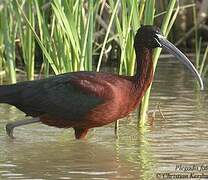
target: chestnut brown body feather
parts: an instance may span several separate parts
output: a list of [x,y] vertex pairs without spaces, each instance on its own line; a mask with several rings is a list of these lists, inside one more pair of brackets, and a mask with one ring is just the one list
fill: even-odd
[[41,121],[45,124],[62,128],[68,128],[72,127],[78,131],[82,134],[80,131],[83,131],[83,133],[88,129],[105,125],[117,120],[126,116],[136,108],[141,100],[146,90],[149,86],[152,80],[153,76],[153,66],[151,56],[151,51],[143,47],[142,53],[138,54],[138,58],[142,59],[142,67],[141,72],[138,67],[138,71],[135,76],[130,77],[128,76],[119,76],[111,74],[94,73],[97,75],[88,77],[86,73],[83,77],[78,75],[73,81],[74,85],[90,95],[93,95],[100,98],[104,100],[104,102],[96,106],[90,110],[82,117],[76,121],[72,119],[66,119],[51,117],[47,115],[40,116]]

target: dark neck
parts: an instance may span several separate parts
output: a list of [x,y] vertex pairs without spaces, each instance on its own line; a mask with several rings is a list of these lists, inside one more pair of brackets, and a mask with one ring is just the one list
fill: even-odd
[[133,76],[132,81],[132,86],[130,98],[131,96],[132,100],[129,106],[130,109],[133,110],[135,109],[137,105],[141,102],[143,96],[152,81],[153,77],[153,69],[152,54],[152,50],[145,48],[140,48],[136,47],[136,55],[137,67],[136,74]]
[[152,51],[153,50],[142,47],[137,47],[136,50],[136,54],[137,68],[136,73],[134,77],[134,82],[138,89],[139,88],[143,88],[141,89],[146,90],[149,85],[152,81],[153,77],[153,68],[152,55]]

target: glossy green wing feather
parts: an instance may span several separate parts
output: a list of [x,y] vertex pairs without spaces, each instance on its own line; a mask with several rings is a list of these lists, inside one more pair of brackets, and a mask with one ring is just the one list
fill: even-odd
[[68,73],[68,74],[56,76],[54,77],[42,80],[36,81],[25,82],[17,84],[17,86],[11,86],[16,89],[20,92],[15,102],[9,103],[14,105],[29,116],[34,116],[47,115],[67,119],[74,120],[79,119],[85,115],[88,111],[94,108],[98,105],[103,103],[105,101],[101,98],[92,94],[94,93],[85,92],[84,84],[79,87],[70,82],[74,77],[76,80],[76,74]]

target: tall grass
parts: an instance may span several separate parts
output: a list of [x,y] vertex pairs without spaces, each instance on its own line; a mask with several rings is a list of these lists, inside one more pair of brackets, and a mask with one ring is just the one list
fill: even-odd
[[[193,17],[194,23],[195,39],[195,58],[196,68],[198,69],[201,76],[204,77],[208,71],[208,66],[207,62],[208,56],[208,44],[206,47],[204,52],[202,52],[202,37],[200,37],[198,32],[199,28],[199,24],[197,16],[197,10],[196,6],[197,5],[193,6]],[[203,54],[202,58],[201,55],[201,54]]]
[[[198,69],[199,73],[202,77],[205,77],[206,73],[207,75],[208,69],[208,44],[206,47],[204,51],[202,51],[203,47],[202,46],[202,38],[200,37],[198,41],[195,42],[195,50],[196,50],[195,54],[196,64],[196,68]],[[197,39],[196,36],[195,39]]]
[[117,1],[115,5],[115,6],[112,7],[111,5],[111,8],[112,14],[110,19],[108,27],[106,33],[103,43],[101,51],[98,62],[96,70],[99,71],[101,66],[101,63],[105,48],[109,35],[112,25],[113,21],[117,11],[118,7],[120,1]]
[[0,44],[1,50],[1,64],[5,69],[6,74],[10,83],[15,83],[16,81],[15,61],[15,43],[17,31],[18,23],[14,23],[13,20],[14,15],[13,12],[14,12],[14,8],[13,3],[9,1],[5,1],[4,7],[1,9],[0,14],[0,29],[1,35],[0,39],[1,45]]
[[[37,34],[28,18],[23,10],[17,1],[17,5],[20,12],[23,17],[27,27],[28,27],[32,30],[39,45],[43,52],[43,65],[45,74],[48,75],[51,66],[55,74],[67,72],[71,71],[86,70],[92,70],[92,53],[93,49],[92,47],[93,43],[94,15],[97,3],[93,4],[92,0],[88,0],[89,9],[88,14],[83,7],[84,6],[84,2],[80,0],[78,1],[53,1],[51,5],[51,17],[49,17],[48,12],[46,12],[40,8],[41,6],[37,0],[33,1],[36,10],[38,23],[38,28],[40,35]],[[50,21],[47,19],[50,18]]]
[[203,78],[207,73],[208,71],[208,63],[207,65],[208,59],[208,45],[207,45],[204,53],[200,67],[199,72]]
[[[26,24],[22,21],[22,17],[20,12],[17,9],[14,11],[17,18],[18,27],[19,37],[20,39],[22,52],[24,64],[25,64],[25,70],[27,77],[28,80],[33,80],[34,78],[34,67],[35,49],[35,39],[33,34],[32,33],[31,29],[27,26],[24,25]],[[27,4],[26,4],[24,0],[23,3],[21,5],[22,8],[25,7],[26,17],[27,15],[28,20],[33,28],[35,29],[35,16],[33,12],[33,5],[32,1],[28,1]],[[15,8],[17,8],[16,5]]]

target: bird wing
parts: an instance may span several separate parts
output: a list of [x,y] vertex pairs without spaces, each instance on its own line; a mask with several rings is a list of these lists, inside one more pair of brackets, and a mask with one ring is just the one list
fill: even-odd
[[72,76],[69,72],[70,77],[64,76],[57,76],[53,78],[50,78],[43,80],[32,82],[24,85],[23,90],[21,93],[19,102],[14,105],[28,115],[31,116],[49,115],[53,117],[58,117],[66,119],[74,120],[79,119],[92,109],[104,102],[104,98],[97,96],[98,94],[102,94],[103,87],[95,84],[97,83],[90,80],[86,80],[86,75],[84,79],[76,76]]

